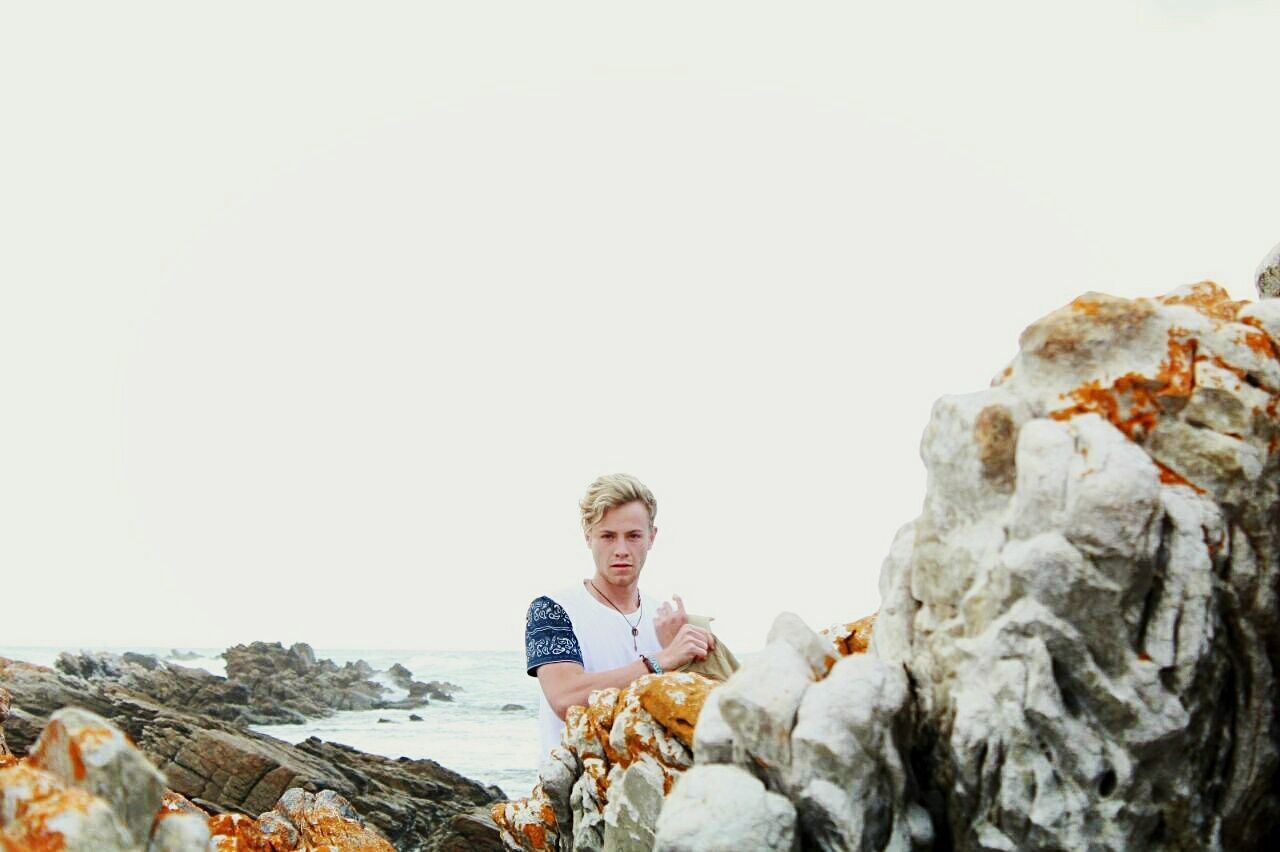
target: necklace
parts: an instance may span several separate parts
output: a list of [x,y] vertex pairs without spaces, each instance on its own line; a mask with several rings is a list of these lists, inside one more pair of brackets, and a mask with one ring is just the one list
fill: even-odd
[[589,585],[591,585],[592,589],[623,617],[630,628],[633,639],[633,649],[638,650],[638,626],[643,617],[643,604],[637,589],[637,596],[639,607],[639,616],[634,626],[623,612],[606,596],[596,587],[592,581],[588,580]]

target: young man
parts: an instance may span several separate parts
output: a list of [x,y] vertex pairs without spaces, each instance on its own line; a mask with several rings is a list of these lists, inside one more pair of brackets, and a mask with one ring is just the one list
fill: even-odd
[[711,631],[689,624],[680,598],[675,609],[640,592],[639,579],[656,534],[656,502],[651,492],[636,478],[622,473],[597,478],[580,503],[583,531],[594,561],[594,575],[558,592],[536,598],[528,608],[526,624],[527,673],[538,678],[541,687],[540,728],[543,755],[560,742],[566,710],[573,705],[585,705],[592,690],[626,686],[646,673],[672,671],[694,660],[705,660],[717,647]]

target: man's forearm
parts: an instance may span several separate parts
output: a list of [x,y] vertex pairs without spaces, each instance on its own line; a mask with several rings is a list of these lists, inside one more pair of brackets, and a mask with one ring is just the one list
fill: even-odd
[[577,705],[586,705],[591,692],[599,689],[622,688],[648,673],[648,669],[640,659],[621,667],[599,672],[591,672],[579,671],[568,675],[567,682],[557,692],[556,698],[551,701],[552,707],[558,716],[563,719],[569,707]]

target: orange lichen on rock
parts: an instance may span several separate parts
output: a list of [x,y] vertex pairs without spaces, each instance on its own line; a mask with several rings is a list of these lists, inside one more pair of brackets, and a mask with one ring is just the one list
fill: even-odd
[[8,823],[0,835],[7,849],[20,850],[24,852],[59,852],[67,847],[67,837],[64,832],[69,826],[68,816],[75,814],[85,818],[93,808],[107,808],[102,801],[88,792],[77,788],[64,788],[51,793],[46,797],[27,802],[16,819]]
[[821,631],[821,635],[827,637],[832,643],[838,655],[842,657],[857,654],[865,653],[869,645],[878,612],[850,623]]
[[1094,299],[1087,298],[1086,296],[1080,296],[1071,302],[1068,307],[1073,310],[1084,314],[1088,316],[1098,316],[1101,306],[1100,302]]
[[1151,378],[1132,372],[1119,377],[1108,387],[1103,387],[1097,379],[1067,393],[1076,402],[1075,406],[1050,412],[1050,417],[1057,420],[1065,420],[1080,414],[1095,413],[1105,418],[1132,440],[1140,440],[1152,430],[1164,409],[1159,398],[1188,398],[1194,389],[1194,367],[1196,356],[1195,338],[1183,339],[1184,329],[1169,329],[1168,358],[1162,362],[1155,377]]
[[639,690],[640,705],[662,726],[688,748],[693,747],[693,734],[703,705],[710,692],[719,684],[712,679],[693,673],[678,673],[667,676],[655,678]]
[[219,852],[277,852],[263,835],[255,819],[246,815],[233,813],[224,813],[209,818],[209,828],[212,836],[210,848]]
[[64,785],[58,777],[33,765],[29,760],[22,760],[0,772],[0,845],[6,850],[22,850],[26,852],[52,852],[66,848],[69,834],[82,844],[88,838],[117,835],[120,842],[124,841],[123,829],[114,824],[108,804],[88,791]]
[[1196,493],[1201,494],[1205,493],[1205,489],[1198,486],[1160,462],[1156,462],[1159,472],[1160,483],[1172,485],[1185,485],[1193,489]]
[[534,789],[529,797],[509,802],[498,803],[491,807],[490,814],[502,835],[508,840],[508,844],[530,852],[551,852],[559,847],[558,824],[554,811],[540,783]]
[[189,813],[208,816],[205,811],[193,803],[180,793],[171,790],[165,792],[162,798],[161,813]]
[[609,688],[593,693],[585,711],[586,717],[585,724],[587,737],[599,744],[602,753],[611,762],[617,762],[618,756],[613,750],[609,742],[610,732],[613,724],[619,693],[618,688]]
[[390,843],[375,830],[365,825],[347,800],[332,790],[326,790],[313,794],[298,788],[292,788],[282,795],[272,811],[259,819],[259,831],[265,836],[263,822],[273,813],[281,816],[295,827],[305,848],[332,846],[353,852],[395,852]]
[[70,731],[61,720],[54,718],[47,724],[31,753],[30,758],[35,765],[44,768],[51,768],[61,765],[60,755],[65,754],[75,781],[83,781],[88,773],[83,755],[92,753],[103,745],[123,737],[119,731],[102,725],[87,725]]
[[1259,332],[1248,332],[1243,335],[1242,342],[1250,348],[1254,352],[1264,357],[1273,358],[1277,358],[1277,353],[1270,338],[1265,333]]
[[1188,293],[1180,295],[1169,295],[1161,297],[1157,301],[1167,305],[1186,305],[1212,319],[1229,322],[1236,320],[1239,312],[1249,302],[1245,301],[1233,301],[1226,290],[1214,282],[1205,280],[1191,286]]

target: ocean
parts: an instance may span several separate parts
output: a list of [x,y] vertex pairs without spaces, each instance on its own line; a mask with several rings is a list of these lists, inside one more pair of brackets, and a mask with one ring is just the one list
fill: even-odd
[[[537,780],[538,746],[537,714],[539,691],[536,679],[526,676],[522,652],[333,650],[316,648],[316,659],[332,659],[337,665],[362,659],[381,672],[400,662],[420,681],[444,680],[462,687],[452,702],[432,701],[428,706],[414,710],[339,711],[336,715],[299,725],[252,726],[254,730],[294,744],[312,736],[388,757],[429,758],[480,783],[497,785],[510,799],[528,795]],[[51,667],[60,652],[87,650],[152,654],[166,661],[226,676],[220,649],[178,649],[200,655],[190,660],[172,658],[170,648],[118,647],[85,649],[0,647],[0,655]],[[522,710],[502,711],[507,704],[521,704]],[[393,688],[388,698],[404,697],[404,693]],[[423,717],[421,722],[409,721],[412,714]]]

